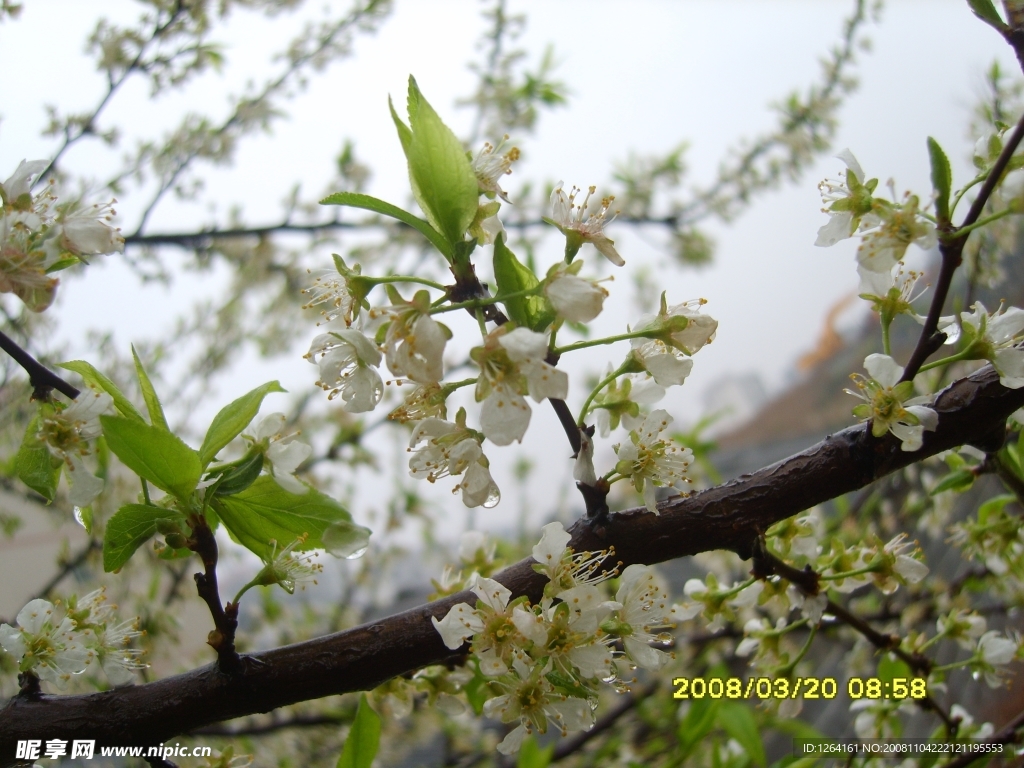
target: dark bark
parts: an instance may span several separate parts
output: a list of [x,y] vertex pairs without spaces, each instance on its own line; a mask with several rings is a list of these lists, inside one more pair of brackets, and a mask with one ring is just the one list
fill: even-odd
[[[475,602],[473,593],[464,592],[378,621],[321,638],[243,657],[243,674],[231,676],[218,671],[216,663],[152,683],[99,693],[69,696],[38,695],[15,697],[0,712],[0,766],[12,765],[17,739],[95,739],[98,745],[157,745],[169,738],[214,723],[329,695],[370,689],[395,676],[458,656],[444,646],[429,617],[443,617],[456,602]],[[756,540],[771,524],[865,485],[903,467],[957,445],[984,442],[1009,414],[1024,405],[1024,388],[1010,391],[999,384],[996,372],[989,366],[939,393],[934,406],[941,416],[937,431],[926,433],[921,451],[905,453],[892,435],[874,440],[863,425],[842,430],[799,454],[715,488],[663,503],[658,517],[638,508],[611,515],[598,526],[581,519],[570,530],[576,551],[615,548],[615,558],[624,564],[661,562],[714,549],[729,549],[749,559]],[[533,571],[531,558],[503,570],[497,577],[515,594],[539,599],[545,579]]]

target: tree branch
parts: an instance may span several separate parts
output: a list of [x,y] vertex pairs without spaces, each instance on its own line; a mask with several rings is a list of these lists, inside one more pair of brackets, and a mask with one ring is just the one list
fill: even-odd
[[[83,695],[15,697],[0,711],[0,766],[12,765],[17,740],[32,738],[95,739],[98,745],[149,745],[218,722],[325,696],[371,689],[397,675],[458,657],[459,651],[447,650],[429,618],[442,618],[458,602],[474,603],[474,593],[464,592],[336,634],[255,654],[239,675],[224,674],[213,664],[148,684]],[[917,452],[901,451],[899,440],[890,435],[874,440],[864,424],[848,428],[789,458],[717,487],[662,503],[657,517],[641,507],[611,515],[600,527],[581,519],[571,529],[571,545],[576,551],[604,549],[612,545],[623,564],[660,562],[715,549],[727,549],[749,558],[756,540],[770,525],[945,450],[984,439],[994,426],[1024,404],[1024,389],[1006,390],[990,365],[955,383],[938,395],[933,406],[940,416],[937,430],[925,433],[923,447]],[[541,597],[546,577],[533,571],[530,557],[496,575],[514,596],[527,595],[535,601]]]
[[49,400],[50,391],[55,389],[73,400],[78,397],[80,391],[49,370],[35,359],[4,333],[0,331],[0,348],[9,354],[28,374],[33,390],[33,399],[43,401]]

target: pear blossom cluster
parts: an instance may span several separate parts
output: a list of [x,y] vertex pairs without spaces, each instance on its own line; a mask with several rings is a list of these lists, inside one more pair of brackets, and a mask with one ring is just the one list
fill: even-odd
[[[575,450],[573,476],[577,483],[603,489],[617,481],[630,481],[651,511],[656,511],[657,488],[684,491],[693,454],[661,433],[673,419],[662,410],[648,417],[649,407],[664,396],[668,387],[682,385],[692,370],[692,356],[716,337],[717,321],[700,311],[705,299],[669,305],[663,293],[659,312],[645,316],[623,334],[559,345],[558,333],[564,329],[579,333],[602,313],[609,293],[602,278],[584,274],[585,260],[576,258],[587,243],[615,267],[626,263],[605,231],[615,217],[613,195],[597,196],[597,188],[565,190],[561,182],[551,191],[547,221],[565,237],[564,259],[539,270],[516,259],[498,214],[511,202],[501,183],[521,154],[507,137],[466,154],[457,138],[428,107],[414,79],[409,80],[409,124],[391,111],[409,167],[412,192],[425,218],[363,194],[340,192],[322,202],[368,209],[397,219],[419,231],[446,261],[455,283],[446,286],[420,275],[369,275],[334,255],[334,270],[312,270],[305,308],[318,309],[327,328],[314,339],[304,357],[319,368],[317,384],[350,413],[371,413],[384,399],[389,386],[413,385],[389,417],[411,427],[409,474],[432,483],[447,477],[458,478],[453,490],[467,507],[493,506],[501,496],[489,470],[488,443],[500,447],[523,441],[532,419],[532,404],[551,400]],[[570,379],[556,364],[566,352],[628,340],[631,348],[623,364],[606,375],[586,398],[575,427],[565,416]],[[453,333],[437,316],[450,310],[468,311],[476,319],[481,338],[468,354],[476,375],[460,381],[446,381],[446,350]],[[594,428],[605,438],[621,425],[630,433],[618,446],[616,467],[599,475],[594,465]],[[455,422],[449,420],[447,400],[455,390],[472,384],[478,412],[460,410]],[[480,281],[473,253],[479,246],[492,246],[494,288]],[[380,286],[390,302],[382,306],[371,301]],[[383,363],[394,378],[386,382],[379,371]],[[417,290],[410,299],[405,292],[410,284]]]
[[[470,642],[471,665],[484,680],[489,695],[483,714],[514,726],[497,748],[503,755],[516,753],[527,735],[555,729],[563,735],[592,728],[598,688],[601,682],[623,689],[627,685],[623,677],[636,667],[658,671],[672,655],[654,646],[670,643],[671,609],[655,572],[645,565],[631,565],[622,571],[602,569],[614,552],[576,553],[567,546],[571,537],[558,522],[544,526],[541,541],[533,548],[534,568],[549,579],[540,602],[534,605],[524,596],[511,600],[511,592],[497,581],[473,573],[468,582],[478,601],[474,607],[459,602],[441,619],[431,619],[447,648],[457,649]],[[611,600],[602,588],[605,581],[619,575],[619,587]]]
[[117,606],[108,603],[105,591],[102,587],[79,599],[72,597],[62,611],[59,606],[40,598],[32,600],[21,609],[16,618],[17,626],[0,623],[0,646],[14,658],[20,672],[30,674],[63,690],[75,676],[92,671],[102,671],[111,685],[118,686],[130,683],[136,671],[147,667],[140,659],[144,650],[131,647],[131,642],[145,634],[139,627],[138,618],[120,622],[114,616]]
[[924,216],[917,196],[908,194],[901,200],[890,201],[873,195],[878,185],[878,178],[867,179],[861,166],[850,150],[845,149],[837,156],[847,166],[842,179],[825,179],[819,186],[824,206],[822,211],[829,215],[829,222],[819,229],[816,245],[827,247],[859,233],[862,240],[857,252],[858,272],[888,273],[903,260],[906,250],[912,243],[925,250],[936,246],[937,237],[934,225]]
[[50,166],[46,160],[21,161],[15,172],[0,185],[0,293],[12,293],[20,298],[31,311],[42,312],[52,304],[59,280],[51,274],[93,256],[123,251],[124,241],[119,232],[111,223],[116,213],[110,204],[87,206],[58,203],[51,184],[36,194],[32,190],[36,178]]

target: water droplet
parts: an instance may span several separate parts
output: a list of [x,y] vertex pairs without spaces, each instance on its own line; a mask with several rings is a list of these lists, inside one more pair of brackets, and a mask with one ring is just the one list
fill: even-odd
[[492,485],[487,497],[482,506],[487,509],[495,508],[500,501],[500,492],[497,486]]
[[321,537],[324,547],[330,554],[347,559],[354,559],[363,555],[367,550],[369,542],[370,530],[352,523],[339,521],[329,526],[324,532]]
[[83,512],[82,508],[78,506],[74,506],[73,510],[73,514],[75,519],[83,528],[86,527],[83,516]]
[[345,559],[352,560],[357,559],[364,555],[367,550],[368,550],[368,546],[364,546],[344,556]]

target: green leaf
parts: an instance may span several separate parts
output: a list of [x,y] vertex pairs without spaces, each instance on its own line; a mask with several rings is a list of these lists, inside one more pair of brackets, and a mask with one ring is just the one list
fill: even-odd
[[156,534],[161,521],[179,522],[185,519],[181,516],[172,516],[166,509],[142,504],[129,504],[121,507],[108,521],[104,532],[103,551],[104,572],[112,572],[121,568],[132,556],[138,548]]
[[93,367],[90,363],[83,361],[70,361],[63,363],[59,363],[58,367],[80,374],[87,386],[99,388],[109,394],[113,399],[116,408],[124,416],[144,423],[146,421],[141,414],[128,399],[116,386],[112,381]]
[[50,503],[55,499],[62,464],[58,459],[55,466],[54,458],[45,443],[37,437],[41,419],[37,416],[30,421],[15,459],[15,469],[18,477],[25,485],[38,493]]
[[992,0],[966,0],[976,16],[997,30],[1002,33],[1008,31],[1007,27],[993,5]]
[[936,214],[940,223],[949,221],[950,214],[949,203],[952,181],[950,163],[944,151],[934,138],[928,136],[927,143],[931,167],[931,178],[936,197]]
[[183,501],[194,491],[202,473],[202,468],[198,453],[188,446],[175,435],[161,428],[118,416],[100,416],[103,432],[111,451],[130,469],[159,488]]
[[435,248],[451,262],[453,252],[451,244],[428,222],[396,206],[368,195],[348,192],[337,192],[320,201],[320,205],[340,205],[368,210],[394,218],[414,228],[427,238]]
[[717,723],[741,745],[747,755],[755,765],[765,766],[767,760],[764,748],[756,721],[748,706],[736,702],[722,701]]
[[258,477],[264,464],[264,454],[261,450],[253,454],[248,460],[224,473],[223,478],[216,486],[216,494],[225,496],[239,493],[253,484]]
[[958,469],[949,473],[931,490],[930,495],[935,495],[947,490],[953,490],[960,492],[967,490],[972,486],[975,479],[974,473],[969,469]]
[[534,736],[528,736],[523,741],[521,745],[516,765],[516,768],[548,768],[554,751],[554,745],[550,744],[543,748],[539,747]]
[[408,93],[409,127],[403,124],[392,106],[391,111],[407,160],[414,195],[430,221],[453,245],[462,241],[476,214],[479,197],[479,183],[461,142],[443,122],[421,93],[414,78],[410,75]]
[[352,724],[337,763],[337,768],[370,768],[379,748],[381,729],[381,717],[370,707],[365,692],[361,695],[355,718]]
[[1011,494],[1005,494],[991,498],[979,506],[977,517],[979,523],[983,525],[987,523],[990,517],[997,515],[1002,514],[1006,505],[1016,501],[1016,497]]
[[151,423],[164,429],[169,430],[163,410],[151,381],[143,366],[133,344],[131,348],[136,371],[144,401],[147,407]]
[[345,554],[364,548],[370,532],[366,529],[352,523],[350,513],[336,501],[314,489],[302,495],[293,494],[281,487],[272,477],[264,475],[243,491],[235,495],[215,497],[211,503],[223,523],[238,542],[265,560],[271,557],[274,549],[270,542],[275,540],[282,548],[304,534],[309,537],[295,549],[299,551],[321,548],[340,550]]
[[533,296],[515,296],[507,299],[503,297],[536,287],[541,283],[534,273],[517,259],[513,252],[505,246],[503,235],[499,235],[494,242],[493,266],[497,288],[496,297],[501,300],[510,318],[520,326],[539,332],[547,328],[555,318],[555,312],[547,298],[541,295]]
[[689,710],[677,729],[680,742],[680,751],[684,757],[701,741],[705,738],[714,726],[720,704],[720,701],[705,698],[692,700]]
[[242,432],[252,421],[258,412],[266,395],[272,392],[286,392],[277,381],[271,381],[256,388],[222,408],[215,417],[205,436],[199,452],[200,462],[205,469],[215,457],[217,453]]
[[877,669],[877,675],[883,682],[890,683],[896,678],[902,678],[906,679],[914,677],[914,673],[906,663],[889,653],[885,653],[879,661]]

